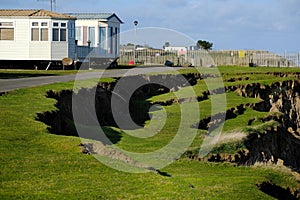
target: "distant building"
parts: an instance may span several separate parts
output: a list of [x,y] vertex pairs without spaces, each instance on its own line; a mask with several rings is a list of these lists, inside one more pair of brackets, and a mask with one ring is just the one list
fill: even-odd
[[200,49],[196,46],[190,46],[186,47],[182,46],[165,46],[164,49],[166,51],[176,51],[180,52],[179,51],[183,52],[186,51],[191,51],[198,50]]
[[136,45],[136,47],[133,43],[132,45],[121,45],[120,49],[121,49],[122,52],[133,52],[134,50],[138,51],[153,50],[155,49],[151,47],[150,47],[147,45],[141,46],[143,45]]
[[199,50],[199,47],[197,46],[190,46],[186,48],[190,51],[194,51]]
[[175,52],[179,55],[177,56],[183,56],[181,55],[186,56],[187,54],[188,48],[186,47],[180,47],[168,46],[170,47],[165,47],[164,51],[165,50],[167,52]]
[[34,61],[38,60],[49,61],[61,61],[63,58],[68,57],[74,59],[75,51],[75,17],[44,10],[0,10],[0,60],[19,60]]
[[175,51],[180,52],[178,51],[182,52],[186,52],[187,51],[187,47],[173,46],[167,46],[169,47],[165,47],[164,50],[167,51]]
[[124,52],[133,52],[135,48],[135,46],[133,45],[121,45],[120,48],[121,51]]
[[[120,25],[123,23],[117,15],[113,13],[68,13],[66,14],[77,18],[75,24],[76,28],[76,39],[79,46],[86,46],[90,45],[93,49],[93,56],[102,56],[115,58],[119,56],[120,50]],[[80,54],[80,51],[77,52]]]

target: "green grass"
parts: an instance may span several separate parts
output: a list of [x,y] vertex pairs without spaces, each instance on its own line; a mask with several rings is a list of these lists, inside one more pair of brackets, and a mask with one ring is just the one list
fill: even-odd
[[[271,167],[246,167],[220,163],[208,163],[182,158],[161,170],[172,177],[166,177],[152,172],[144,174],[134,174],[117,171],[102,164],[92,156],[82,154],[78,145],[82,142],[79,138],[54,135],[48,134],[46,125],[35,120],[36,114],[55,109],[56,100],[46,98],[45,94],[49,90],[59,91],[73,88],[73,82],[69,82],[13,91],[0,97],[0,199],[273,199],[257,189],[256,185],[266,180],[283,187],[296,188],[300,185],[290,173]],[[150,152],[158,149],[170,142],[176,133],[180,118],[180,106],[184,106],[187,113],[192,112],[193,104],[185,103],[182,105],[176,104],[164,107],[168,117],[166,123],[161,132],[147,139],[140,139],[121,132],[122,138],[117,145],[129,151],[140,152]],[[264,124],[256,123],[251,127],[247,127],[248,119],[263,117],[268,113],[261,113],[248,108],[243,115],[225,122],[224,133],[234,130],[243,130],[247,128],[261,128]],[[258,99],[240,97],[235,93],[231,92],[226,94],[227,98],[227,109],[246,103],[256,103]],[[200,119],[211,115],[210,99],[198,103],[201,113]],[[231,70],[239,70],[235,73],[256,71],[264,71],[258,68],[223,68],[219,70],[224,73],[232,73]],[[191,147],[199,147],[203,139],[203,131],[199,130]],[[163,115],[164,110],[159,110],[154,113],[157,118],[153,119],[155,123],[160,121],[159,117]],[[96,80],[82,82],[81,87],[92,87]],[[196,87],[199,94],[207,88],[200,81]],[[192,118],[182,121],[186,125],[190,125],[198,121]],[[161,101],[164,95],[151,98]],[[264,80],[268,80],[269,76],[265,75]],[[177,93],[185,93],[184,89]],[[220,94],[216,99],[223,98]],[[194,131],[191,127],[187,132]],[[104,81],[114,81],[112,78]]]
[[[222,75],[222,77],[216,78],[210,78],[198,81],[198,84],[192,87],[194,93],[190,92],[190,88],[183,88],[180,90],[173,93],[162,94],[162,95],[152,97],[150,100],[153,102],[166,102],[172,99],[176,99],[193,97],[202,96],[202,93],[206,91],[211,90],[222,88],[230,86],[236,86],[257,83],[268,85],[277,82],[283,82],[281,81],[296,79],[300,72],[299,68],[275,68],[259,67],[255,68],[245,67],[229,66],[220,67],[211,69],[203,68],[197,68],[198,70],[190,68],[179,70],[182,73],[195,73],[200,72],[204,74],[213,74]],[[291,74],[287,77],[276,77],[272,74],[266,74],[270,72],[271,73],[278,73]],[[237,80],[234,82],[228,82],[226,81],[232,78],[237,78],[235,79],[244,78],[248,78],[248,80]],[[294,72],[298,75],[293,75]]]
[[244,74],[249,74],[253,73],[258,74],[267,74],[268,72],[275,73],[299,73],[299,68],[291,67],[292,68],[281,67],[283,68],[275,67],[250,67],[232,66],[220,66],[218,68],[222,74],[237,74],[235,75]]
[[17,78],[35,77],[40,76],[54,76],[63,75],[74,74],[80,71],[77,70],[64,70],[66,71],[58,70],[47,70],[49,71],[43,70],[6,70],[0,69],[0,79]]

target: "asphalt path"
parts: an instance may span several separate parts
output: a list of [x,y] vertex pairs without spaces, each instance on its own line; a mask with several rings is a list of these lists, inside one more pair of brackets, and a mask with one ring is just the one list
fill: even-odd
[[25,78],[11,79],[0,79],[0,93],[6,92],[18,89],[25,88],[40,86],[54,83],[67,82],[77,80],[83,80],[97,78],[103,77],[101,78],[118,77],[129,76],[143,74],[159,72],[171,71],[178,70],[178,67],[174,68],[170,67],[141,67],[143,68],[126,69],[122,69],[106,70],[94,72],[82,72],[75,74],[66,75],[60,76],[45,76]]

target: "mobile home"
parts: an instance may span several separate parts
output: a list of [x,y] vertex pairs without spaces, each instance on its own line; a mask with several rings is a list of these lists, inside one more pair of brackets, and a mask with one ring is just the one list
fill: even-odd
[[77,51],[77,55],[80,60],[86,57],[88,52],[90,54],[89,56],[101,58],[110,58],[114,59],[119,57],[120,51],[120,25],[123,23],[117,15],[113,13],[67,13],[67,15],[75,17],[77,19],[75,23],[76,28],[76,39],[78,46]]
[[13,61],[16,62],[29,61],[60,62],[63,58],[67,57],[75,59],[75,23],[76,17],[44,10],[0,10],[0,63]]

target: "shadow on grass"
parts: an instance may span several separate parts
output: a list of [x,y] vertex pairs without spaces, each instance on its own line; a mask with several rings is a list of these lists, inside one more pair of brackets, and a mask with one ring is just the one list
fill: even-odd
[[167,177],[173,177],[171,175],[166,172],[163,172],[159,170],[157,170],[157,173],[162,176]]
[[[79,137],[79,135],[76,129],[73,119],[68,118],[68,116],[64,115],[62,111],[61,110],[58,110],[54,111],[49,111],[42,113],[38,113],[36,119],[38,121],[40,121],[44,123],[48,126],[47,129],[51,134],[66,136],[70,136]],[[109,140],[110,142],[114,144],[118,143],[121,139],[122,137],[121,133],[113,129],[112,127],[105,126],[100,128],[102,129],[105,135]],[[99,140],[99,135],[95,135],[87,133],[84,139]],[[104,144],[107,144],[103,141],[100,141]]]
[[285,189],[279,186],[273,184],[269,182],[264,182],[256,186],[263,192],[269,195],[270,196],[275,198],[279,200],[299,200],[300,196],[300,191],[297,191],[293,194],[289,188]]
[[28,78],[37,77],[52,76],[57,76],[54,74],[36,74],[20,73],[0,73],[0,79],[13,79]]
[[[124,124],[121,124],[121,128],[116,122],[112,111],[111,102],[112,92],[107,88],[113,88],[115,83],[108,83],[112,85],[102,86],[104,85],[98,85],[96,91],[96,95],[89,89],[81,89],[75,94],[81,105],[72,105],[73,90],[64,90],[60,92],[48,91],[47,96],[49,98],[53,98],[57,100],[55,106],[57,109],[53,111],[47,111],[43,113],[38,113],[36,119],[48,125],[48,131],[52,134],[79,137],[74,121],[73,116],[74,109],[80,117],[79,122],[77,119],[77,123],[84,127],[90,127],[92,131],[94,126],[100,125],[103,131],[110,141],[114,144],[118,143],[121,140],[122,134],[115,129],[110,127],[115,127],[124,130],[134,130],[145,126],[146,121],[150,120],[149,111],[152,105],[147,99],[151,93],[149,88],[155,87],[154,91],[160,85],[146,85],[138,89],[132,96],[129,102],[119,101],[116,105],[118,108],[118,113],[121,117],[124,116]],[[93,135],[94,130],[89,133],[88,131],[81,137],[85,137],[87,139],[99,140],[103,143],[106,143],[100,139],[101,135]],[[123,108],[129,107],[129,112],[130,116],[124,115]],[[93,112],[96,112],[97,122],[95,122]],[[128,120],[133,120],[133,124],[127,123]],[[92,103],[93,97],[95,105]]]

